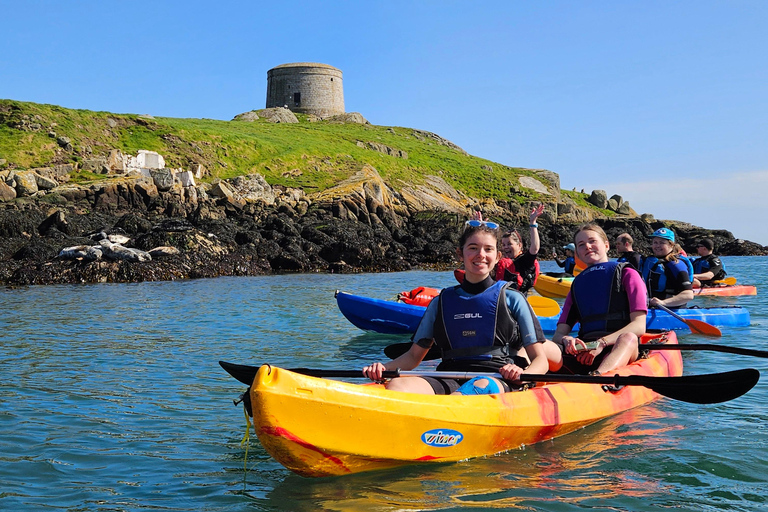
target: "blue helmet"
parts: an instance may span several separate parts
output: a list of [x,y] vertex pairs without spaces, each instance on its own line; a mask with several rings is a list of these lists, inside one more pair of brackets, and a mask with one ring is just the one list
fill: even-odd
[[673,231],[669,229],[665,228],[659,228],[650,235],[649,234],[649,238],[653,238],[657,237],[668,240],[675,243],[675,235]]

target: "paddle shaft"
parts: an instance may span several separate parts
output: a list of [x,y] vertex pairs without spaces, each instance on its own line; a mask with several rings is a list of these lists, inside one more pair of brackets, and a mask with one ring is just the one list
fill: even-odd
[[656,350],[707,350],[755,357],[768,358],[768,351],[723,345],[709,344],[647,344],[645,345],[640,345],[639,349]]

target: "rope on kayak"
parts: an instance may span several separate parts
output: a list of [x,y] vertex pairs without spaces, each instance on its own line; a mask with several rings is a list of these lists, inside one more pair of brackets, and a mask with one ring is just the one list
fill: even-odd
[[247,411],[244,406],[244,415],[246,419],[246,431],[242,440],[241,441],[240,445],[245,446],[244,465],[244,470],[247,474],[247,466],[248,450],[250,443],[250,432],[251,424],[249,416]]

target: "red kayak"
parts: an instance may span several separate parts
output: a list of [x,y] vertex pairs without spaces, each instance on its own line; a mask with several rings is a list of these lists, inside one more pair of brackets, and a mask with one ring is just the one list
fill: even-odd
[[742,296],[757,295],[757,290],[755,286],[749,285],[730,285],[726,286],[719,286],[695,288],[693,290],[695,296],[701,295],[718,296]]

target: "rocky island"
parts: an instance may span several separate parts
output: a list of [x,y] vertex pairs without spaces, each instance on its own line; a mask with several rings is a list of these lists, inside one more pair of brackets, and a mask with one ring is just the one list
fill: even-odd
[[0,99],[0,284],[11,285],[148,281],[293,272],[349,272],[405,270],[415,268],[450,268],[455,264],[454,249],[463,222],[474,209],[507,228],[523,227],[533,204],[547,205],[539,227],[544,258],[551,247],[567,244],[577,224],[594,219],[613,237],[626,230],[637,240],[636,250],[648,252],[646,236],[662,225],[673,228],[685,250],[695,253],[695,242],[705,235],[714,239],[721,255],[768,255],[768,247],[734,238],[731,233],[637,214],[622,197],[597,190],[590,193],[560,190],[558,174],[544,170],[512,168],[474,157],[436,134],[409,128],[372,126],[358,113],[322,119],[277,108],[245,113],[230,121],[182,120],[66,109]]

